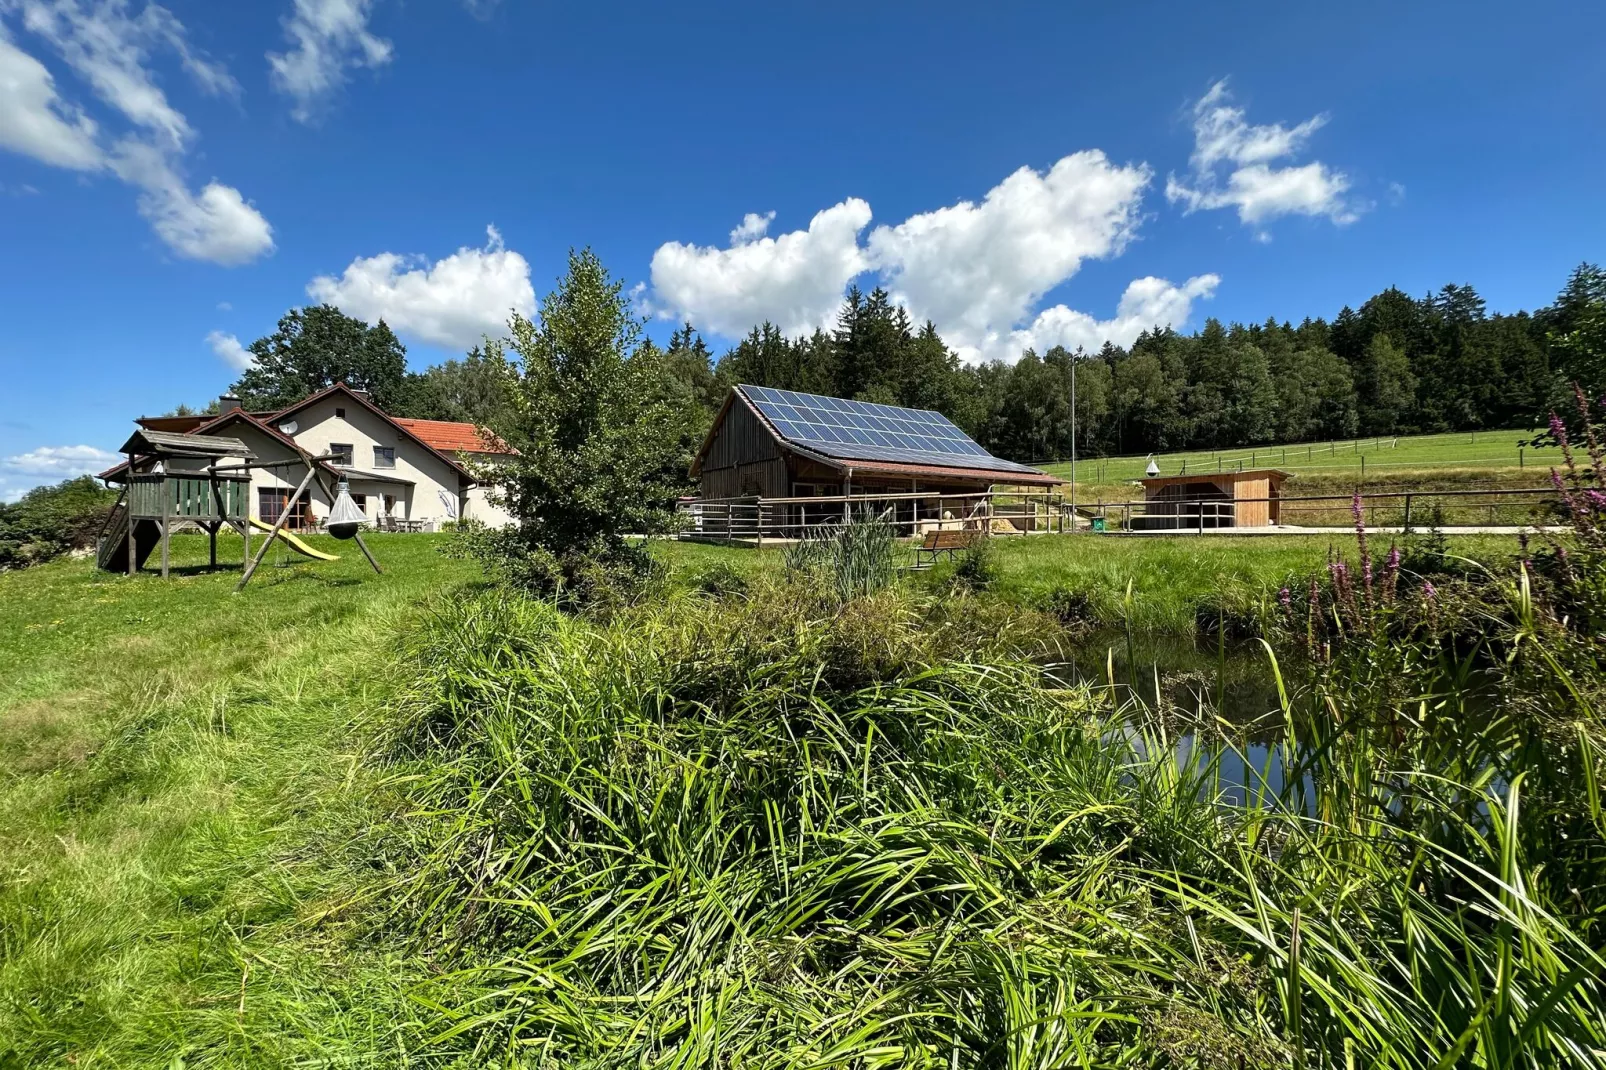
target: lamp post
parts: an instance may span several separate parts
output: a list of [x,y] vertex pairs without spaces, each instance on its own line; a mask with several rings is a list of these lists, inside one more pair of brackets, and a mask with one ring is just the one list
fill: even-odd
[[1071,524],[1071,533],[1075,533],[1077,529],[1077,481],[1076,466],[1077,462],[1076,445],[1077,420],[1076,413],[1076,373],[1077,355],[1073,353],[1070,357],[1071,377],[1071,481],[1072,485],[1071,498],[1072,511]]

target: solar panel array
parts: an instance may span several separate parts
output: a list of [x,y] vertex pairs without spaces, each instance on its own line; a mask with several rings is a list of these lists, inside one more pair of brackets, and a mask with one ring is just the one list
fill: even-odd
[[784,439],[832,458],[985,469],[1002,472],[1033,473],[1037,470],[994,457],[939,412],[856,401],[743,384],[739,389]]

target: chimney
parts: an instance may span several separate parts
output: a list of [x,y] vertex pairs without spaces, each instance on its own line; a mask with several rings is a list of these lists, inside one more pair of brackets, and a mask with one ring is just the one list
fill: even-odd
[[224,394],[219,399],[218,407],[220,413],[225,413],[242,408],[241,401],[238,396],[231,394]]

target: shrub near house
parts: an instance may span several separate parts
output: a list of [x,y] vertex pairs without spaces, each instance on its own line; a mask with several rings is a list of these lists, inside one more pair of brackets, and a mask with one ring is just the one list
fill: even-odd
[[0,503],[0,569],[22,567],[44,561],[74,549],[91,547],[117,495],[98,486],[90,476],[81,476],[50,487],[35,488],[14,504]]

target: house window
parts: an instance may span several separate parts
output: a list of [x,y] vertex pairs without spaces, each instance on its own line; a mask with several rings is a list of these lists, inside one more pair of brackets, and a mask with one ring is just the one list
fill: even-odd
[[395,448],[390,446],[374,446],[374,468],[379,469],[395,468]]
[[367,513],[366,494],[351,494],[350,496],[353,503],[359,511],[361,511],[366,517]]
[[344,419],[346,415],[346,410],[342,407],[336,407],[335,412],[336,419]]
[[289,514],[284,526],[292,530],[301,530],[309,527],[312,516],[311,510],[310,491],[306,491],[292,504],[289,497],[289,490],[284,488],[258,488],[258,517],[265,523],[274,524],[289,508]]
[[395,504],[395,496],[386,493],[383,497],[383,516],[392,516]]
[[350,444],[333,443],[329,447],[329,452],[333,455],[331,459],[333,464],[337,466],[349,467],[353,465],[354,446]]

